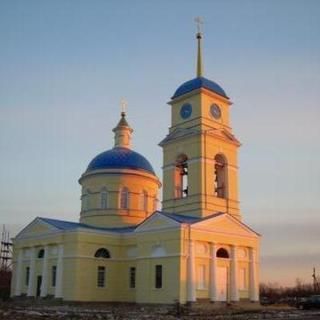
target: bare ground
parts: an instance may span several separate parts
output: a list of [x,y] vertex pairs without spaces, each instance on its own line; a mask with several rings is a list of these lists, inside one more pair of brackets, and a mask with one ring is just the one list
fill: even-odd
[[177,319],[186,320],[258,320],[262,319],[303,320],[320,320],[320,310],[308,311],[302,311],[286,306],[263,307],[255,305],[223,305],[201,304],[190,307],[182,306],[160,306],[148,305],[144,306],[133,304],[60,304],[56,305],[41,303],[42,304],[31,302],[26,303],[16,302],[0,303],[0,319],[11,320],[37,320],[41,319],[58,320],[91,320],[95,319],[118,320],[130,319],[135,320],[160,320],[164,319],[169,320]]

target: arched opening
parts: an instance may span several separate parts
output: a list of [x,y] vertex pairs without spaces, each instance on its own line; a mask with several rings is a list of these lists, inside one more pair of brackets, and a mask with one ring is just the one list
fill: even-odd
[[179,155],[176,161],[175,172],[175,197],[178,198],[184,198],[188,196],[188,159],[186,155],[182,154],[183,155]]
[[120,194],[120,208],[123,209],[129,209],[129,189],[125,187],[121,189]]
[[101,190],[100,197],[100,203],[101,209],[107,209],[108,205],[108,194],[106,189],[105,188]]
[[223,248],[219,248],[221,249],[218,249],[216,253],[216,257],[221,258],[229,258],[229,254],[227,250]]
[[95,256],[97,258],[103,258],[107,259],[111,258],[110,252],[105,248],[99,248],[95,253],[94,257]]
[[45,254],[45,250],[44,249],[40,249],[38,253],[38,258],[43,258]]
[[215,156],[214,161],[215,159],[214,176],[214,195],[217,197],[222,198],[226,198],[226,161],[224,156],[220,154],[219,154]]

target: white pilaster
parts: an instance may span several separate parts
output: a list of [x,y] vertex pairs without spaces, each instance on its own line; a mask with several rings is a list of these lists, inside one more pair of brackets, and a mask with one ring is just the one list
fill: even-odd
[[210,301],[215,302],[213,301],[217,301],[217,266],[216,249],[216,245],[213,243],[211,243],[210,246],[210,278],[209,282],[210,296]]
[[14,294],[15,296],[19,296],[21,295],[22,281],[22,274],[23,272],[22,267],[23,253],[23,249],[19,249],[18,257],[17,259],[15,271],[15,289]]
[[250,266],[249,270],[250,276],[249,291],[250,289],[249,295],[250,293],[250,299],[252,302],[256,302],[259,301],[259,289],[258,282],[257,267],[256,254],[256,250],[253,249],[255,248],[250,248],[249,256],[250,258]]
[[56,274],[56,278],[55,297],[58,298],[63,298],[63,259],[64,249],[63,244],[60,244],[58,248],[57,270]]
[[189,240],[189,248],[187,264],[187,301],[190,302],[194,302],[196,301],[195,278],[195,263],[194,246],[194,242],[191,240]]
[[236,246],[232,246],[231,251],[231,297],[230,295],[231,301],[239,301],[239,295],[238,276],[238,267],[237,254],[237,250]]
[[29,280],[27,292],[27,296],[32,297],[30,296],[35,296],[35,275],[36,251],[35,247],[32,247],[30,250],[30,262],[29,269]]
[[47,296],[48,292],[48,260],[49,250],[49,246],[45,246],[44,250],[44,254],[42,268],[42,278],[41,287],[40,296],[43,297]]

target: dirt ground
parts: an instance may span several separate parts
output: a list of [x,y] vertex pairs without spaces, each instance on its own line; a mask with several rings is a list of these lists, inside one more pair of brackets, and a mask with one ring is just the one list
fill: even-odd
[[57,320],[61,319],[66,320],[94,320],[92,319],[121,320],[127,319],[136,320],[160,320],[164,319],[169,320],[174,319],[191,320],[258,320],[262,319],[303,320],[320,320],[320,310],[306,311],[301,311],[285,306],[262,307],[255,305],[231,305],[227,306],[207,304],[199,305],[195,305],[191,307],[181,306],[144,306],[132,304],[101,304],[97,305],[91,304],[63,304],[55,305],[43,303],[39,304],[31,301],[27,303],[16,302],[0,303],[0,319],[11,320],[37,320],[42,319]]

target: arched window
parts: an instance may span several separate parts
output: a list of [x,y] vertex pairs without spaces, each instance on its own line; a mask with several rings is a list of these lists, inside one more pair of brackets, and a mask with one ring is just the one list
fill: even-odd
[[215,159],[214,182],[214,195],[217,197],[222,198],[226,198],[226,162],[225,157],[219,154],[215,156],[214,161]]
[[45,254],[45,250],[44,249],[40,249],[38,253],[38,258],[43,258]]
[[95,253],[94,257],[95,256],[97,258],[103,258],[107,259],[111,258],[110,252],[105,248],[99,248]]
[[128,188],[125,187],[120,190],[120,208],[123,209],[129,209],[129,192]]
[[223,248],[221,248],[217,250],[216,256],[219,258],[229,258],[229,255],[227,250]]
[[186,155],[182,154],[177,158],[175,170],[175,178],[174,176],[175,182],[175,197],[178,198],[183,198],[188,196],[188,159]]
[[148,210],[148,195],[146,191],[144,189],[140,195],[140,206],[141,210],[146,211]]
[[100,201],[101,209],[107,209],[108,203],[108,194],[106,189],[105,188],[101,190],[100,197]]

